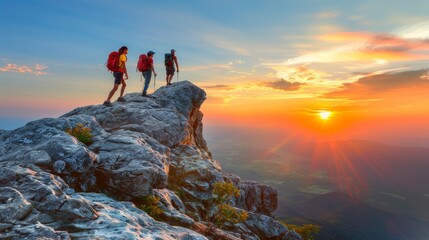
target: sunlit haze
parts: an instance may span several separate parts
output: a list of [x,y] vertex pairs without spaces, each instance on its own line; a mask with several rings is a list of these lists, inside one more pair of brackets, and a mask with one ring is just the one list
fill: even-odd
[[285,132],[320,139],[367,139],[410,146],[429,146],[429,76],[428,72],[429,54],[429,1],[317,1],[313,0],[295,1],[164,1],[160,2],[146,1],[99,1],[46,1],[28,2],[10,1],[2,6],[0,49],[0,128],[11,129],[22,126],[25,122],[43,117],[55,117],[83,105],[102,104],[112,86],[113,78],[104,66],[108,53],[124,45],[129,47],[128,66],[130,76],[126,93],[141,91],[142,83],[135,69],[138,55],[151,50],[155,51],[155,67],[158,73],[156,84],[157,89],[165,84],[165,71],[162,63],[164,53],[174,48],[179,59],[180,73],[174,81],[187,79],[207,91],[207,99],[202,108],[205,127],[240,126],[269,126]]

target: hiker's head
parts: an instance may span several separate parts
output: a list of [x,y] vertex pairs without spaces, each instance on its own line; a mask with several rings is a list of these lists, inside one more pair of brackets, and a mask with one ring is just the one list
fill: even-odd
[[149,57],[153,56],[155,53],[156,52],[150,51],[147,53],[148,57]]
[[125,55],[128,51],[128,48],[125,46],[123,46],[117,51],[121,54],[125,53]]
[[173,49],[171,49],[171,54],[174,55],[175,54],[175,50]]

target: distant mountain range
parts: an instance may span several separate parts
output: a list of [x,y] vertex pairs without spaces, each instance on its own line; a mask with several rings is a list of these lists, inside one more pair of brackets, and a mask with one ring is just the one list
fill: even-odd
[[286,217],[291,224],[309,222],[323,226],[317,240],[334,239],[363,239],[380,240],[413,239],[418,240],[429,239],[429,187],[426,174],[429,169],[429,149],[420,147],[402,147],[360,140],[320,142],[284,136],[276,132],[264,131],[245,131],[236,129],[232,131],[218,132],[214,134],[206,134],[206,139],[215,159],[219,159],[225,171],[233,172],[245,178],[259,181],[269,184],[278,190],[279,202],[276,214],[279,218]]

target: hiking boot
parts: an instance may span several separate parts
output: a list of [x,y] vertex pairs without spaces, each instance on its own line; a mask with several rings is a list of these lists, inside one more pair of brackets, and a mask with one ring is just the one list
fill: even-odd
[[149,97],[146,93],[142,93],[142,96],[145,97]]
[[123,97],[119,97],[117,100],[117,101],[122,102],[126,102],[126,101]]
[[111,107],[113,106],[111,102],[107,101],[106,100],[103,104],[104,106]]

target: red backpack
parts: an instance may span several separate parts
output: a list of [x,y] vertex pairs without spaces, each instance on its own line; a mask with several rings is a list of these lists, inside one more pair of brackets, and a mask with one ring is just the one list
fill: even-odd
[[146,54],[141,54],[139,57],[139,59],[137,65],[137,70],[140,72],[147,71],[149,69],[148,62],[148,58]]
[[118,65],[119,61],[119,56],[121,55],[117,52],[114,51],[109,54],[106,66],[108,70],[113,72],[118,70],[119,69]]

